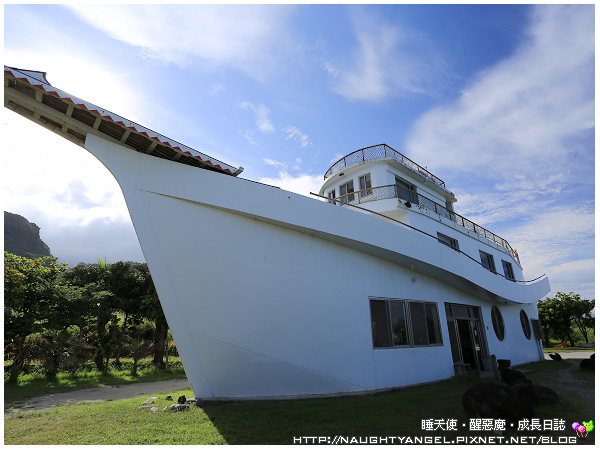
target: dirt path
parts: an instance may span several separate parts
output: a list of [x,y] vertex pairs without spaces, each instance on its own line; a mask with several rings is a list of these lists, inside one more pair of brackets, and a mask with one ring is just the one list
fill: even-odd
[[559,388],[576,394],[581,400],[581,402],[594,409],[595,405],[595,385],[593,381],[587,381],[573,376],[573,371],[580,371],[579,363],[575,362],[571,362],[571,366],[564,369],[552,372],[552,378],[547,377],[543,384],[553,389]]
[[190,382],[186,379],[175,379],[173,380],[165,380],[153,382],[125,384],[117,387],[105,386],[60,393],[46,395],[29,399],[17,406],[5,409],[4,414],[10,414],[18,412],[36,410],[55,407],[71,403],[92,402],[127,399],[181,390],[190,389]]

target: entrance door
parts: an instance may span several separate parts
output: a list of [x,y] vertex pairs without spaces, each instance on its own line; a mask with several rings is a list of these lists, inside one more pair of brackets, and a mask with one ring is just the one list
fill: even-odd
[[458,334],[459,344],[461,350],[463,362],[470,364],[471,369],[478,370],[476,348],[472,334],[471,321],[463,319],[456,319],[457,330]]
[[470,365],[471,370],[483,370],[481,359],[487,355],[480,317],[480,312],[478,307],[464,305],[450,304],[446,303],[446,309],[447,321],[453,361],[455,363],[462,363]]

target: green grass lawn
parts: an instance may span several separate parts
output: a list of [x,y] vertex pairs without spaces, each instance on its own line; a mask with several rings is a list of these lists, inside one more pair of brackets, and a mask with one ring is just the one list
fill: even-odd
[[42,373],[28,374],[21,374],[16,384],[4,382],[4,408],[6,409],[27,399],[43,395],[70,391],[101,386],[116,386],[124,384],[186,378],[186,375],[179,358],[174,359],[171,369],[163,371],[152,368],[138,370],[138,376],[132,376],[128,370],[113,370],[105,374],[97,371],[79,372],[75,375],[67,373],[59,373],[56,380],[48,381]]
[[595,348],[593,347],[589,348],[579,347],[570,347],[570,346],[565,348],[543,347],[543,351],[546,353],[565,352],[595,352]]
[[[431,436],[445,436],[447,440],[457,436],[489,435],[494,436],[492,432],[469,431],[467,417],[462,405],[462,394],[475,382],[464,376],[436,383],[400,389],[372,396],[314,399],[297,401],[233,402],[208,403],[202,408],[193,407],[187,412],[161,411],[172,402],[164,400],[165,393],[156,401],[159,411],[140,410],[139,406],[145,398],[109,402],[68,405],[46,410],[17,413],[5,416],[4,444],[239,444],[294,444],[294,438],[314,436],[384,437]],[[526,432],[508,431],[505,436],[577,436],[570,426],[573,421],[581,422],[595,419],[593,407],[584,405],[568,391],[556,389],[561,401],[553,405],[540,405],[535,410],[540,419],[564,419],[567,425],[564,432]],[[541,383],[553,377],[559,365],[572,363],[548,361],[521,366],[532,381]],[[457,419],[458,431],[422,431],[420,422],[427,419]],[[578,438],[578,443],[594,444],[594,430],[586,438]],[[193,396],[191,389],[172,393],[174,399],[180,395]],[[588,382],[593,386],[593,378]]]

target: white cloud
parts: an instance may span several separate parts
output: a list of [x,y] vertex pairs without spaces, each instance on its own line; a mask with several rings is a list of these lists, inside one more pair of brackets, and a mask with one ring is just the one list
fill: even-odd
[[403,95],[407,93],[431,94],[434,80],[445,71],[443,61],[429,45],[426,39],[400,27],[387,23],[385,17],[374,17],[366,10],[360,7],[359,12],[353,16],[358,47],[355,53],[352,67],[342,67],[324,66],[327,71],[331,68],[336,77],[334,91],[351,100],[378,101],[390,95]]
[[4,128],[3,180],[3,205],[5,210],[21,215],[40,226],[41,237],[49,246],[54,256],[71,265],[81,262],[95,262],[98,257],[106,257],[108,261],[127,259],[143,262],[144,260],[120,187],[112,175],[98,160],[85,150],[9,111],[4,108],[3,121]]
[[283,162],[281,162],[266,158],[263,158],[263,162],[268,165],[270,165],[275,167],[284,168],[284,169],[288,167],[288,164]]
[[257,106],[249,102],[244,102],[240,103],[239,107],[246,110],[250,109],[254,112],[256,124],[261,132],[264,134],[271,133],[275,131],[275,129],[270,119],[270,110],[262,103]]
[[549,275],[552,291],[577,292],[593,297],[594,215],[593,209],[594,159],[593,135],[594,125],[594,15],[592,5],[547,5],[534,7],[530,26],[525,39],[511,56],[481,73],[475,81],[466,86],[456,102],[432,110],[420,118],[406,144],[409,156],[417,161],[426,161],[433,172],[446,178],[445,173],[466,192],[457,192],[457,212],[498,234],[518,248],[527,278],[532,279],[544,273]]
[[301,132],[301,130],[296,127],[292,126],[287,126],[283,131],[286,133],[285,140],[293,139],[295,141],[299,143],[301,147],[305,147],[312,144],[308,139],[307,135]]
[[263,183],[279,187],[282,189],[313,198],[316,198],[310,195],[310,192],[318,193],[320,188],[323,183],[323,177],[319,175],[313,175],[306,173],[302,173],[298,175],[294,176],[289,173],[285,170],[283,170],[278,173],[278,178],[268,177],[262,177],[259,181]]
[[295,8],[290,5],[104,5],[69,5],[79,17],[111,37],[140,48],[148,57],[183,66],[193,63],[203,64],[208,69],[223,67],[238,69],[258,78],[263,78],[269,71],[278,70],[277,55],[285,55],[293,47],[289,34],[290,26],[288,22]]
[[240,129],[239,132],[249,144],[254,145],[259,145],[254,141],[253,136],[253,132],[249,131],[251,130],[246,129],[243,133]]
[[[537,6],[528,38],[513,56],[486,70],[477,81],[468,87],[457,102],[432,110],[419,120],[407,144],[410,153],[436,167],[469,171],[482,167],[496,174],[522,174],[536,165],[538,175],[533,183],[564,169],[564,162],[570,158],[571,149],[566,146],[566,139],[580,136],[582,132],[589,132],[594,126],[594,23],[593,6],[551,6]],[[552,160],[551,167],[539,162]]]
[[324,62],[322,66],[323,68],[327,73],[335,78],[337,78],[339,74],[339,71],[332,62]]
[[214,83],[211,88],[209,92],[209,95],[213,96],[217,96],[227,88],[222,84],[220,83]]

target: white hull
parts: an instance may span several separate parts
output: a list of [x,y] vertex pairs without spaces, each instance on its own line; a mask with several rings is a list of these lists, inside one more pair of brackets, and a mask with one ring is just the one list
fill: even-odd
[[[439,302],[440,322],[444,325],[444,301],[481,306],[490,354],[518,363],[539,359],[537,341],[525,339],[519,325],[519,311],[524,308],[530,318],[537,318],[535,301],[544,295],[548,280],[532,285],[515,284],[480,269],[474,274],[472,261],[420,233],[365,215],[264,185],[151,157],[88,134],[85,147],[104,163],[120,183],[140,242],[195,396],[225,398],[299,395],[365,391],[443,379],[455,375],[446,326],[441,326],[444,345],[424,348],[373,349],[370,321],[369,297],[403,298]],[[496,340],[488,318],[491,305],[510,302],[524,303],[502,308],[508,335],[502,343]]]

